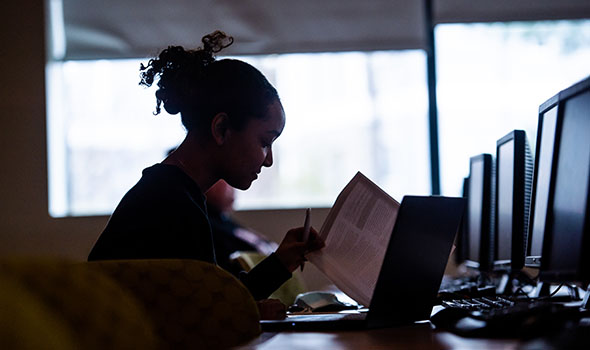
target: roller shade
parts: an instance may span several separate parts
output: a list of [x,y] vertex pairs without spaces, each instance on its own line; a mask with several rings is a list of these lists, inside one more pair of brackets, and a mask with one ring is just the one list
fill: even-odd
[[549,20],[562,19],[571,19],[590,18],[590,0],[433,0],[433,9],[436,23],[482,22],[509,21]]
[[330,0],[301,0],[293,1],[271,0],[177,0],[168,1],[152,0],[63,0],[63,11],[65,39],[65,59],[111,58],[122,57],[143,57],[151,55],[171,44],[192,47],[200,44],[200,39],[204,34],[220,29],[233,36],[237,42],[227,50],[227,54],[267,54],[274,53],[421,48],[423,44],[424,30],[421,19],[423,1],[386,0],[354,1]]
[[[47,0],[50,4],[52,57],[58,60],[143,57],[150,56],[169,45],[198,46],[204,34],[220,29],[235,37],[236,43],[225,53],[230,54],[269,54],[274,53],[425,48],[424,0],[212,0]],[[590,18],[590,0],[433,0],[433,19],[435,23],[580,18]]]

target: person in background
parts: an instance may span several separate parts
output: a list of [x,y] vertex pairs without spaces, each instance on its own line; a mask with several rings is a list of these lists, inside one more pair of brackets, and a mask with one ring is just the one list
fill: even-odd
[[[270,167],[273,163],[272,144],[281,134],[285,125],[285,114],[277,92],[260,71],[243,61],[232,59],[217,60],[214,55],[234,42],[223,32],[217,31],[202,38],[203,47],[188,51],[180,46],[170,46],[148,62],[147,66],[141,65],[141,84],[149,87],[157,82],[156,101],[156,114],[164,107],[169,114],[179,114],[187,133],[181,145],[161,162],[145,169],[140,180],[123,197],[89,254],[88,260],[125,259],[156,259],[160,258],[193,259],[217,263],[211,228],[206,206],[204,193],[221,178],[233,187],[244,190],[248,189],[264,167]],[[288,231],[276,251],[248,272],[241,272],[238,276],[257,301],[262,318],[280,318],[285,316],[285,305],[277,301],[264,300],[291,277],[293,271],[305,261],[305,254],[322,248],[324,244],[316,231],[312,229],[308,240],[303,241],[304,227],[299,227]]]
[[227,184],[224,180],[218,180],[205,194],[208,214],[213,234],[213,238],[217,263],[225,269],[237,275],[241,269],[238,263],[232,261],[231,257],[233,253],[242,251],[249,252],[257,252],[266,255],[270,255],[277,249],[278,245],[262,236],[262,235],[244,227],[234,220],[231,216],[235,199],[235,189]]

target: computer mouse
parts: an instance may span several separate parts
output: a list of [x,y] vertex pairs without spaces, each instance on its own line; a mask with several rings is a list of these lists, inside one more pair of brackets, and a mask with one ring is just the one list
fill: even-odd
[[297,296],[293,305],[294,308],[316,312],[338,311],[352,309],[356,309],[357,306],[341,302],[334,293],[322,291],[312,291],[310,292],[302,293]]
[[458,321],[470,316],[470,311],[465,309],[455,308],[441,308],[440,310],[431,316],[430,321],[438,328],[450,329],[454,329]]

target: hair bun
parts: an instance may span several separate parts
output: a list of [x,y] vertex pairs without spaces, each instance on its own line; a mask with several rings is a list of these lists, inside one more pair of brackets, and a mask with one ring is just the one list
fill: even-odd
[[191,103],[192,97],[188,96],[190,91],[197,87],[207,66],[215,61],[215,54],[233,43],[234,38],[221,31],[217,30],[201,38],[204,47],[193,50],[186,50],[181,46],[170,46],[162,51],[157,57],[150,59],[147,65],[140,64],[140,75],[141,79],[139,84],[149,87],[158,79],[157,85],[159,89],[156,92],[156,110],[154,114],[160,114],[162,103],[169,114],[176,114],[182,111]]
[[[168,114],[173,115],[174,115],[180,112],[180,107],[173,97],[168,94],[167,90],[161,88],[157,90],[155,94],[157,99],[163,104],[164,108]],[[158,114],[159,112],[159,105],[158,107]]]
[[234,38],[227,35],[221,31],[217,30],[212,33],[204,36],[202,39],[203,46],[203,50],[209,53],[213,56],[214,54],[219,52],[223,49],[233,44]]

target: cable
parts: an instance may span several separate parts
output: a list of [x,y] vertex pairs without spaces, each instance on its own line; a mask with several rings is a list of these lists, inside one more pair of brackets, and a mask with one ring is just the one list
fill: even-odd
[[523,287],[519,287],[514,293],[515,296],[521,295],[525,297],[528,300],[532,300],[532,298],[524,291]]
[[551,298],[556,295],[559,290],[565,285],[565,283],[561,283],[548,297],[549,298]]
[[543,297],[536,298],[536,300],[546,300],[550,299],[555,296],[564,285],[566,285],[565,281],[564,283],[561,283],[550,295]]

